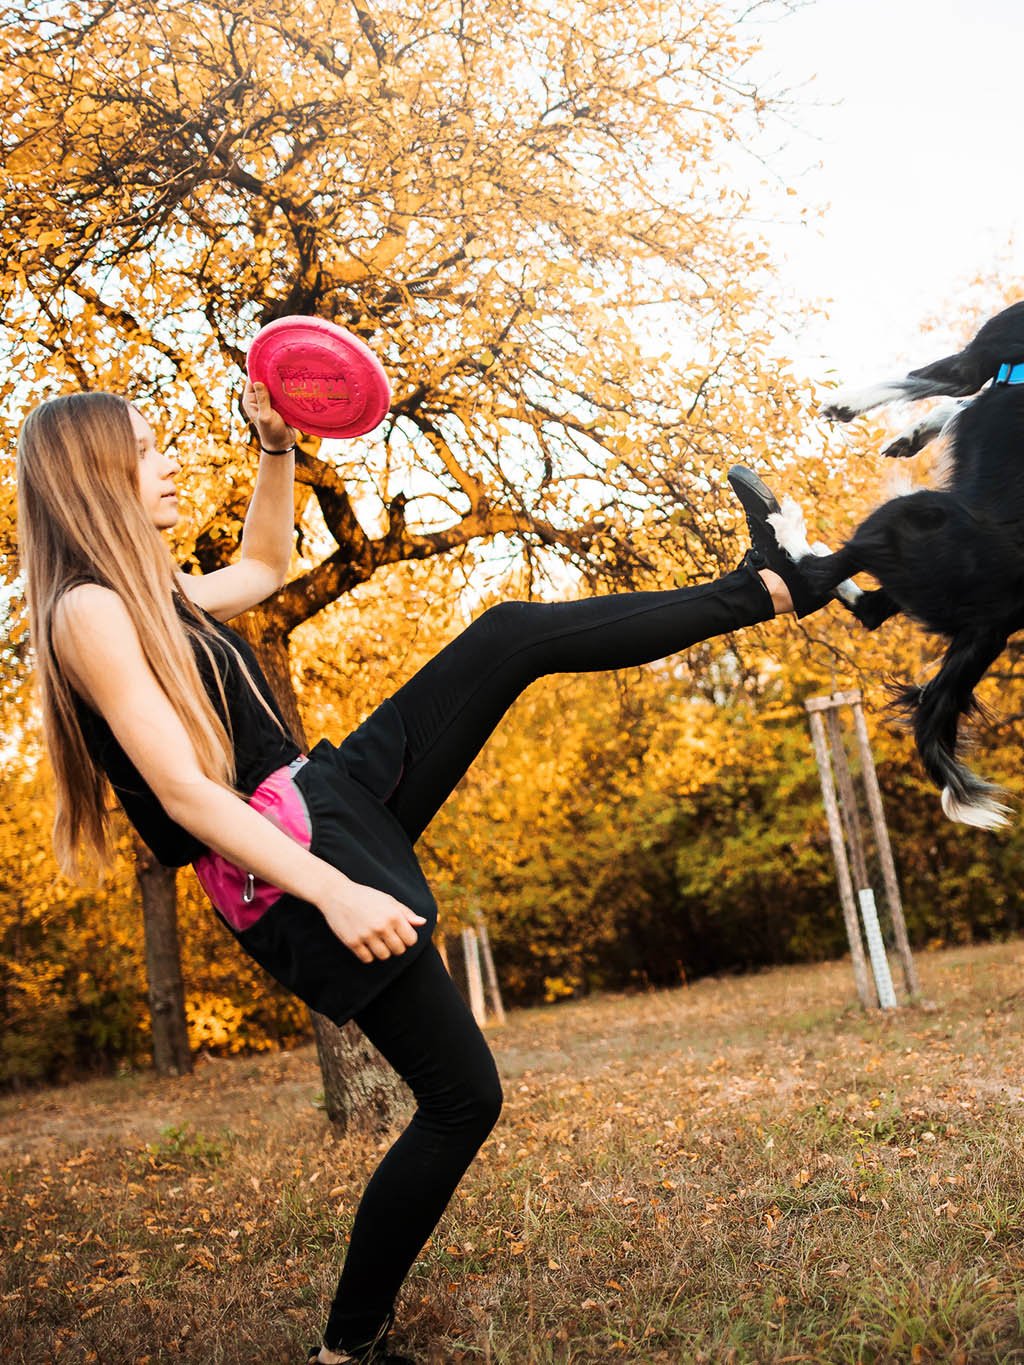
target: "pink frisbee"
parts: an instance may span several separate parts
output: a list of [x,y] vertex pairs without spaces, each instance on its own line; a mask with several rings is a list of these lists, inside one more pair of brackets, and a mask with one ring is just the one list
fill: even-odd
[[374,429],[388,411],[391,395],[387,376],[379,361],[363,342],[343,328],[318,317],[294,315],[280,318],[261,328],[251,343],[247,357],[247,370],[250,380],[266,384],[275,410],[290,425],[306,433],[327,438],[346,438],[362,435]]

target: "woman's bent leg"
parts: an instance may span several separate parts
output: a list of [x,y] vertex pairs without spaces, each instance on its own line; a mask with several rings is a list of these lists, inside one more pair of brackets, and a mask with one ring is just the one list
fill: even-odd
[[389,1314],[400,1285],[446,1207],[458,1183],[499,1116],[502,1094],[495,1064],[485,1040],[433,947],[429,947],[355,1019],[361,1029],[412,1089],[418,1105],[411,1122],[386,1155],[367,1186],[354,1220],[349,1248],[323,1337],[331,1350],[352,1349],[372,1339]]
[[404,772],[388,803],[414,843],[453,789],[509,707],[530,683],[548,673],[612,670],[649,663],[708,639],[770,618],[775,614],[770,594],[754,568],[743,566],[720,579],[684,589],[606,595],[568,603],[506,602],[487,610],[392,696],[405,728],[407,747]]

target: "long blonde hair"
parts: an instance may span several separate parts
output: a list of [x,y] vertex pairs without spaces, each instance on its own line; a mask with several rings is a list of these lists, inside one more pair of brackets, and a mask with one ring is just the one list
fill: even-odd
[[[224,786],[235,786],[233,741],[204,687],[192,643],[204,649],[228,710],[209,643],[225,644],[176,587],[176,566],[166,542],[147,516],[139,496],[137,443],[126,400],[113,394],[89,391],[56,398],[38,405],[25,420],[19,437],[17,478],[20,562],[24,572],[45,738],[55,778],[57,800],[53,836],[56,859],[66,875],[79,879],[89,864],[103,871],[110,863],[110,790],[106,775],[90,756],[76,712],[74,693],[54,653],[51,631],[54,610],[64,590],[80,581],[98,582],[118,593],[131,617],[146,657],[190,736],[204,775]],[[175,596],[187,606],[184,618],[174,607]]]

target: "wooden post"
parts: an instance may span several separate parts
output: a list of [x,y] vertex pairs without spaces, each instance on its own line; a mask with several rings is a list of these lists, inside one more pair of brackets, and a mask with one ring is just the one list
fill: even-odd
[[826,721],[830,743],[832,760],[839,797],[840,808],[846,835],[854,884],[856,892],[870,887],[854,787],[841,728],[839,713],[836,708],[830,708],[826,714]]
[[505,1024],[506,1017],[486,926],[482,917],[477,911],[474,926],[467,926],[448,935],[437,934],[438,948],[445,966],[463,997],[468,1002],[474,1019],[483,1028],[488,1020],[488,995],[490,999],[490,1013],[496,1023]]
[[470,1007],[474,1018],[481,1027],[486,1023],[486,1009],[480,960],[479,943],[475,929],[466,927],[462,932],[462,939],[466,968]]
[[836,797],[824,726],[820,712],[829,703],[823,699],[809,699],[805,704],[809,712],[812,741],[818,766],[823,798],[839,887],[841,905],[849,943],[857,993],[864,1008],[871,1008],[876,1003],[870,986],[857,912]]
[[[879,1001],[883,1008],[895,1008],[896,1000],[873,892],[870,886],[854,783],[839,717],[839,708],[848,704],[853,712],[863,780],[897,948],[900,955],[908,995],[912,1001],[919,997],[919,987],[907,937],[892,851],[885,822],[877,776],[870,750],[859,690],[804,701],[810,720],[813,745],[818,764],[848,936],[850,916],[848,900],[852,901],[850,862],[868,941]],[[845,844],[841,832],[822,712],[826,712],[836,780],[839,788]],[[862,963],[863,955],[858,924],[857,943]],[[849,864],[845,846],[849,846]],[[855,953],[855,977],[858,970]]]
[[496,1022],[504,1025],[506,1018],[500,988],[495,968],[486,924],[482,917],[478,916],[477,921],[477,927],[487,984],[491,1000],[491,1006]]
[[898,1008],[884,941],[882,937],[872,888],[868,887],[859,891],[858,896],[865,933],[880,1006],[883,1010]]
[[451,975],[451,970],[447,946],[447,936],[441,932],[436,933],[436,945],[446,971]]
[[884,1009],[897,1007],[884,943],[881,934],[874,897],[869,878],[855,790],[837,706],[827,711],[827,722],[833,762],[856,893],[880,1006]]
[[863,777],[883,879],[886,899],[893,927],[894,938],[901,963],[907,994],[913,1002],[920,998],[920,988],[909,944],[894,861],[883,810],[880,788],[870,746],[862,704],[859,697],[852,704],[856,733],[860,751]]

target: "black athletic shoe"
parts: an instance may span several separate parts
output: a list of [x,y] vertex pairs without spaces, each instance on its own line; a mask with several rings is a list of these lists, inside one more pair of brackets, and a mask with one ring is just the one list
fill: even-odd
[[[417,1365],[413,1358],[392,1352],[387,1349],[387,1339],[394,1320],[394,1312],[391,1311],[373,1339],[353,1348],[339,1348],[337,1352],[343,1356],[343,1365]],[[309,1353],[307,1365],[317,1365],[320,1347],[311,1347]]]
[[768,516],[781,511],[780,505],[766,484],[749,468],[737,464],[729,471],[728,480],[744,510],[752,546],[742,561],[754,570],[768,568],[780,576],[789,591],[798,619],[819,609],[833,598],[831,590],[826,593],[811,587],[796,564],[778,544],[774,531],[767,521]]
[[[366,1348],[361,1348],[355,1353],[346,1353],[343,1357],[343,1362],[352,1362],[352,1365],[416,1365],[415,1361],[410,1357],[386,1351],[386,1349],[371,1345],[369,1349],[371,1353],[366,1354]],[[307,1365],[316,1365],[319,1359],[319,1347],[311,1347],[308,1356]]]

